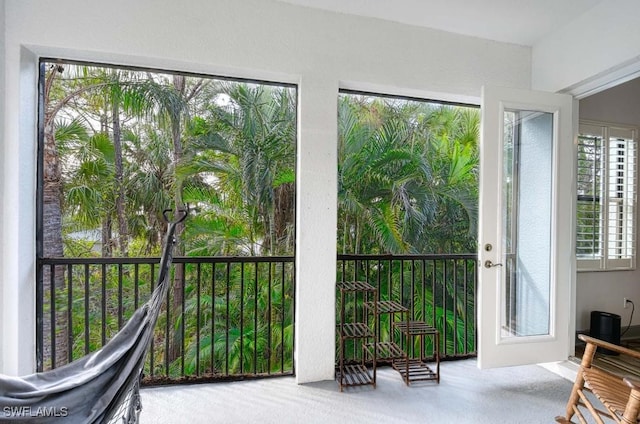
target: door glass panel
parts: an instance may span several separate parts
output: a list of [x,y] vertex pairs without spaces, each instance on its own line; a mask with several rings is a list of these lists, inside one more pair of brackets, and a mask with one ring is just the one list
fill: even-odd
[[501,338],[507,338],[549,335],[550,331],[550,321],[551,274],[551,229],[553,182],[553,132],[554,117],[552,113],[508,109],[504,111],[502,201],[502,260],[504,276],[502,283]]

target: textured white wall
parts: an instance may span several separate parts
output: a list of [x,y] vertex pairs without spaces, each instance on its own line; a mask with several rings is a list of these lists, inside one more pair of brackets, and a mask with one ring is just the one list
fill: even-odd
[[580,100],[579,105],[579,111],[580,119],[595,120],[635,126],[640,126],[640,78],[638,78],[585,98]]
[[535,44],[532,51],[532,88],[547,91],[554,92],[579,85],[594,84],[593,88],[597,87],[602,77],[606,81],[611,73],[615,73],[621,78],[631,73],[640,73],[640,26],[638,22],[640,14],[640,3],[636,0],[617,0],[615,1],[603,1],[576,19],[561,27]]
[[522,47],[382,21],[313,10],[269,0],[139,0],[135,1],[59,0],[51,2],[32,0],[6,0],[6,81],[0,89],[6,103],[4,135],[4,168],[0,177],[5,189],[3,203],[5,216],[0,225],[3,245],[12,247],[4,256],[0,284],[12,297],[2,299],[3,323],[2,334],[3,356],[2,371],[9,374],[30,372],[33,366],[33,306],[22,310],[20,305],[32,305],[34,281],[34,212],[35,140],[36,56],[61,57],[299,83],[300,88],[297,211],[296,375],[299,383],[333,378],[334,368],[336,233],[337,89],[342,86],[353,88],[373,88],[392,93],[435,96],[445,99],[478,98],[482,84],[526,88],[530,86],[530,49]]
[[[5,82],[4,73],[5,67],[5,0],[0,0],[0,87],[4,88]],[[0,199],[4,199],[4,185],[2,182],[2,175],[4,166],[3,159],[5,156],[3,147],[5,136],[3,129],[5,126],[5,116],[4,111],[5,97],[0,95]],[[3,231],[3,226],[1,223],[4,222],[3,201],[0,205],[0,271],[4,268],[3,261],[4,254]],[[0,342],[0,370],[4,369],[4,348]],[[3,285],[0,283],[0,309],[4,303],[3,299],[5,299]],[[0,322],[4,323],[8,322],[0,311]],[[0,334],[6,332],[0,327]],[[0,282],[2,277],[0,273]]]
[[[640,14],[640,3],[636,0],[618,0],[602,2],[574,21],[550,34],[534,46],[532,52],[532,89],[555,91],[568,89],[575,94],[594,92],[613,85],[615,80],[625,81],[640,74],[640,26],[637,21]],[[621,315],[623,326],[629,321],[631,309],[622,309],[622,297],[630,297],[640,305],[640,285],[637,271],[578,273],[576,280],[576,329],[583,330],[589,329],[590,311],[603,310]],[[637,99],[640,92],[637,83],[628,83],[580,100],[580,118],[636,125],[640,125],[640,103]],[[633,324],[640,324],[640,318],[637,314]]]

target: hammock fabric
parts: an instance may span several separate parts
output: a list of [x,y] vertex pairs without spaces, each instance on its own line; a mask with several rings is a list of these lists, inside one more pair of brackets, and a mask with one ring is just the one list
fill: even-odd
[[[186,212],[181,211],[181,215],[175,222],[170,222],[165,238],[158,281],[149,301],[138,309],[119,332],[99,350],[80,359],[55,369],[22,377],[0,375],[0,422],[59,423],[104,423],[114,420],[121,423],[133,424],[137,422],[141,406],[139,395],[139,385],[146,355],[163,300],[166,296],[169,284],[169,269],[173,256],[175,226],[186,218]],[[163,212],[168,221],[167,211]]]

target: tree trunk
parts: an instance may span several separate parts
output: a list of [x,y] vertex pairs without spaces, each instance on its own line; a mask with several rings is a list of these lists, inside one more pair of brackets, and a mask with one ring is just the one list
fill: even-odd
[[290,232],[293,227],[294,218],[295,187],[294,183],[284,183],[274,189],[274,228],[276,244],[274,253],[278,254],[293,251],[294,236]]
[[[177,170],[183,155],[183,149],[181,135],[181,128],[182,108],[175,110],[168,111],[170,115],[173,149],[173,167],[175,187],[174,198],[174,212],[184,208],[182,196],[182,184],[177,174]],[[181,316],[184,300],[184,268],[177,265],[174,269],[174,274],[172,294],[172,315],[177,322],[177,318]],[[182,331],[174,326],[172,341],[169,351],[169,362],[177,359],[182,353]],[[184,247],[180,242],[181,236],[184,230],[184,225],[181,223],[176,225],[174,235],[176,240],[175,255],[177,256],[184,255]],[[185,90],[185,77],[181,75],[173,75],[173,81],[174,89],[183,99]]]
[[[59,70],[56,66],[46,78],[44,98],[45,106],[43,169],[43,254],[44,258],[60,257],[64,256],[62,234],[62,181],[54,131],[54,115],[49,104],[49,90]],[[44,344],[43,349],[43,364],[48,364],[52,367],[57,367],[68,362],[68,331],[65,313],[58,311],[54,319],[47,313],[55,299],[51,299],[52,284],[58,294],[65,288],[64,267],[56,267],[52,282],[51,268],[47,267],[43,271],[43,290],[45,302],[44,306],[43,327]],[[55,344],[52,340],[52,331],[55,327]],[[55,349],[55,364],[52,360],[53,354],[52,349]]]
[[101,238],[102,252],[102,257],[112,257],[113,251],[112,246],[112,223],[110,218],[106,217],[102,223]]
[[128,257],[128,227],[125,209],[125,189],[123,179],[123,167],[120,116],[119,100],[115,98],[112,101],[112,117],[114,150],[116,197],[116,214],[118,226],[118,245],[121,257]]

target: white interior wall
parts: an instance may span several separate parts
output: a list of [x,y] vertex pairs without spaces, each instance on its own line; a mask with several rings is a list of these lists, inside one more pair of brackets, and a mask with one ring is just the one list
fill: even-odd
[[409,94],[472,101],[478,98],[482,84],[524,88],[530,87],[530,48],[382,21],[314,10],[269,0],[142,0],[132,1],[60,0],[51,3],[35,0],[6,0],[5,81],[0,90],[6,103],[3,132],[4,168],[0,174],[5,214],[0,222],[1,245],[12,247],[4,256],[0,282],[4,292],[12,295],[2,298],[2,372],[21,375],[33,369],[34,335],[33,296],[35,280],[34,216],[36,56],[60,57],[299,83],[300,90],[297,207],[296,373],[298,383],[334,378],[334,355],[337,195],[336,163],[337,157],[337,91],[339,87],[376,89],[390,93]]
[[[623,298],[626,297],[634,301],[640,311],[640,270],[636,269],[632,271],[592,272],[578,272],[576,282],[577,287],[576,304],[576,329],[581,330],[588,330],[590,325],[590,312],[596,310],[610,312],[620,315],[623,327],[629,323],[631,308],[623,309]],[[579,109],[580,119],[584,119],[636,126],[640,126],[640,79],[636,79],[580,100]],[[640,325],[640,312],[633,316],[633,325]],[[640,211],[637,210],[638,218],[640,223]]]
[[640,78],[627,82],[580,100],[579,105],[579,115],[581,119],[593,120],[635,126],[640,126]]
[[[532,50],[532,88],[549,91],[566,91],[581,97],[593,92],[598,94],[582,99],[579,108],[580,119],[590,119],[635,125],[640,125],[639,89],[636,83],[600,92],[603,88],[609,88],[640,75],[640,26],[637,21],[640,14],[640,3],[636,0],[618,0],[614,2],[603,1],[577,19],[558,29],[535,44]],[[576,329],[587,330],[590,324],[590,311],[603,310],[621,315],[623,326],[629,322],[631,309],[623,309],[623,298],[640,299],[640,275],[638,271],[618,272],[579,272],[576,279]],[[640,325],[640,313],[634,317],[633,325]]]
[[[5,68],[5,0],[0,0],[0,88],[5,86],[4,70]],[[5,156],[3,148],[5,135],[2,129],[5,128],[5,116],[4,111],[5,97],[0,95],[0,199],[4,199],[4,191],[2,182],[2,178],[4,166],[2,160]],[[3,226],[1,223],[4,222],[3,207],[0,205],[0,270],[4,268],[3,263],[4,252],[3,233]],[[3,344],[0,342],[0,370],[4,369],[3,362]],[[2,284],[0,284],[0,307],[2,307],[4,297]],[[5,323],[7,322],[2,313],[0,308],[0,318],[0,322]],[[0,326],[0,331],[4,332]]]
[[640,3],[636,0],[617,0],[601,2],[576,19],[549,34],[534,45],[532,51],[532,88],[552,92],[569,89],[573,94],[579,94],[572,89],[577,88],[580,93],[590,89],[597,89],[599,85],[610,85],[612,75],[621,78],[629,78],[631,74],[640,74],[640,26],[638,22],[640,14]]

